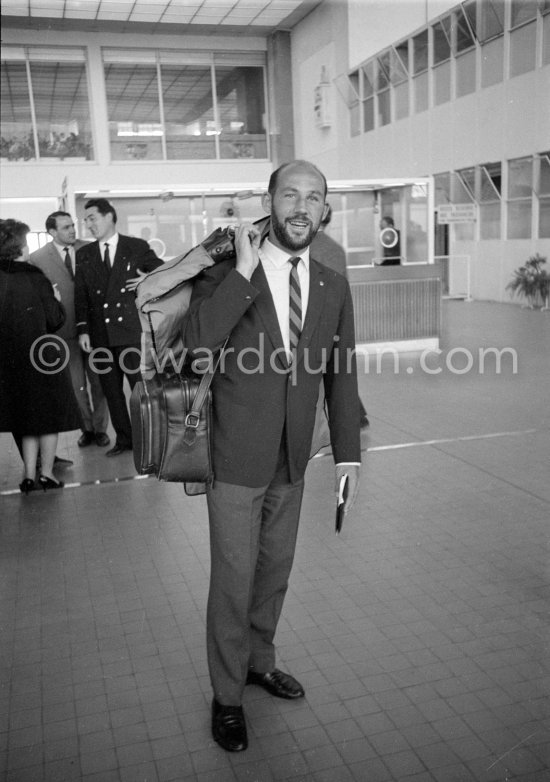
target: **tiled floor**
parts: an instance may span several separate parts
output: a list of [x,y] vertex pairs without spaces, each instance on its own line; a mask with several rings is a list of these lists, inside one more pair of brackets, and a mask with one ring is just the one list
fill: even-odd
[[[295,780],[318,782],[548,782],[550,778],[550,314],[499,304],[446,302],[441,357],[401,356],[396,368],[390,357],[361,366],[361,391],[370,415],[360,501],[338,538],[333,533],[332,464],[327,456],[310,464],[296,563],[277,639],[281,666],[296,675],[307,688],[304,702],[277,701],[258,688],[247,688],[245,702],[251,745],[246,753],[227,754],[212,742],[209,730],[210,690],[204,652],[204,619],[209,563],[205,500],[185,497],[181,486],[134,479],[131,456],[106,460],[100,448],[76,449],[74,433],[62,436],[59,453],[76,461],[64,476],[73,488],[23,497],[15,490],[20,479],[19,460],[8,435],[0,435],[0,598],[1,604],[0,779],[10,782],[208,782]],[[481,372],[479,349],[508,348],[498,374],[493,355]]]

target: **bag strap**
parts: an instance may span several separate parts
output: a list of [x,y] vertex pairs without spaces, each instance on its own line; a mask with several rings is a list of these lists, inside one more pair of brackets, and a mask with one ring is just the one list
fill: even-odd
[[191,407],[185,418],[185,429],[183,438],[186,445],[192,445],[196,438],[196,432],[199,426],[202,408],[207,398],[210,387],[215,373],[217,369],[229,338],[226,338],[214,362],[210,364],[206,372],[202,375],[200,383],[192,402]]

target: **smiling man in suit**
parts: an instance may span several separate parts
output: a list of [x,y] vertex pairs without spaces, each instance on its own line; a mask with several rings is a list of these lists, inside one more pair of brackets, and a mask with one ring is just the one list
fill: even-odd
[[287,588],[294,555],[306,468],[311,446],[320,382],[324,382],[337,484],[345,474],[350,482],[346,510],[350,509],[357,494],[360,466],[359,404],[356,373],[353,306],[348,282],[343,276],[310,258],[309,246],[327,209],[325,176],[306,160],[287,163],[272,174],[262,205],[270,215],[269,233],[263,241],[259,229],[251,224],[238,225],[235,231],[236,262],[223,261],[203,271],[195,282],[183,341],[197,358],[220,347],[229,336],[222,362],[213,379],[213,483],[207,489],[211,555],[211,571],[207,613],[207,654],[213,692],[212,735],[226,751],[243,751],[248,741],[242,701],[245,684],[259,685],[278,698],[294,699],[304,697],[304,689],[296,679],[275,667],[274,636]]
[[[30,255],[30,263],[40,268],[52,283],[57,285],[66,314],[65,323],[55,335],[65,340],[69,350],[69,368],[73,389],[78,405],[82,422],[82,433],[78,441],[79,447],[85,447],[95,442],[99,447],[107,447],[110,442],[107,432],[109,417],[106,399],[103,393],[98,375],[90,369],[86,355],[80,348],[76,326],[74,300],[76,252],[87,243],[77,239],[74,222],[70,214],[63,211],[56,211],[48,216],[45,223],[46,230],[53,240]],[[88,389],[88,381],[90,386],[91,404]]]
[[116,445],[107,452],[107,456],[116,456],[132,448],[131,424],[123,386],[125,375],[132,389],[139,376],[141,330],[133,288],[128,281],[139,276],[138,272],[149,272],[163,263],[146,242],[138,238],[125,236],[117,232],[117,215],[114,208],[106,198],[89,199],[85,205],[85,224],[96,241],[78,249],[75,285],[75,310],[80,346],[87,354],[95,350],[96,364],[116,435]]

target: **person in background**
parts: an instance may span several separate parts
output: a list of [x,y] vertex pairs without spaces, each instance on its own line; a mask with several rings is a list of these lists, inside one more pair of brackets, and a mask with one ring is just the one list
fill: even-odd
[[[326,227],[330,224],[332,217],[332,208],[329,203],[326,216],[321,222],[319,230],[315,236],[310,246],[310,251],[313,258],[348,278],[347,271],[347,260],[345,251],[342,246],[326,233]],[[360,425],[361,429],[365,429],[369,427],[369,421],[365,407],[360,398]]]
[[[69,349],[69,368],[74,391],[82,420],[82,432],[78,442],[78,447],[86,447],[93,443],[104,448],[111,443],[107,433],[109,418],[107,403],[101,387],[99,376],[89,365],[88,358],[79,345],[75,319],[74,299],[76,252],[87,243],[77,239],[74,222],[70,214],[63,211],[57,211],[47,217],[44,227],[53,240],[30,255],[30,263],[40,268],[52,283],[56,283],[66,315],[65,322],[56,334],[65,340]],[[87,386],[89,381],[92,403]]]
[[[383,252],[383,261],[378,265],[400,265],[401,261],[400,236],[400,232],[395,227],[393,218],[389,216],[384,216],[380,222],[381,238],[387,230],[386,238],[390,241],[386,241],[382,244]],[[390,244],[393,246],[388,246]]]
[[[211,572],[207,611],[207,656],[213,692],[211,725],[213,738],[225,750],[235,752],[247,749],[248,737],[242,702],[245,685],[260,686],[279,699],[304,698],[304,688],[294,677],[277,669],[273,641],[287,588],[295,550],[306,468],[310,452],[320,383],[324,382],[337,487],[347,474],[350,488],[344,509],[352,508],[358,489],[361,456],[353,307],[347,279],[310,258],[310,244],[326,212],[326,179],[316,166],[304,160],[281,165],[271,176],[262,204],[271,218],[268,236],[261,242],[261,230],[247,222],[235,228],[236,262],[223,261],[203,271],[195,280],[183,342],[197,358],[220,347],[229,336],[222,369],[213,377],[213,483],[207,487],[211,556]],[[265,354],[258,368],[258,346],[265,346]],[[345,360],[337,363],[335,344]]]
[[[19,489],[26,494],[35,488],[58,489],[64,486],[52,473],[59,432],[76,430],[80,425],[80,418],[68,371],[63,365],[65,354],[52,334],[62,326],[65,316],[58,291],[38,268],[28,263],[29,253],[27,243],[28,225],[13,219],[0,220],[0,431],[11,432],[21,440],[25,476]],[[41,473],[36,481],[36,465],[39,449],[41,454]]]
[[[123,386],[125,375],[132,389],[139,376],[141,341],[141,328],[135,303],[134,284],[129,285],[128,280],[136,280],[142,274],[158,267],[162,262],[144,240],[119,234],[117,230],[117,213],[106,198],[94,198],[85,203],[85,224],[96,241],[79,248],[76,255],[75,296],[75,315],[80,347],[87,353],[102,347],[100,380],[108,405],[112,424],[116,434],[116,444],[105,454],[110,457],[118,455],[132,448],[131,424]],[[103,361],[107,356],[109,363]]]

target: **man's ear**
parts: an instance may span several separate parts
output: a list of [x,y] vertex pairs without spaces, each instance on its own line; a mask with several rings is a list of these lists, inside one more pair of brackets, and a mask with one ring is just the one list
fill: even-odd
[[272,203],[271,196],[270,192],[265,192],[261,198],[261,203],[264,210],[267,214],[271,214]]
[[327,216],[329,209],[329,205],[326,201],[325,203],[322,218],[324,221]]

